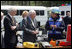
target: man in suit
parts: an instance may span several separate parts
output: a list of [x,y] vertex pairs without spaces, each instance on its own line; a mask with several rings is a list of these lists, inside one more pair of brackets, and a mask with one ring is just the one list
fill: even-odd
[[16,23],[17,23],[14,17],[16,15],[17,11],[15,8],[10,8],[8,11],[8,15],[6,15],[6,17],[4,19],[4,23],[5,33],[4,40],[5,44],[5,48],[15,48],[17,42],[16,35],[16,28],[17,30]]
[[39,33],[37,29],[38,25],[37,26],[37,22],[35,18],[36,16],[36,12],[34,10],[30,10],[32,11],[29,11],[29,16],[25,19],[27,20],[23,19],[22,21],[23,31],[24,31],[23,36],[23,42],[36,42],[37,37],[36,36],[37,33]]
[[65,31],[67,31],[67,25],[70,24],[71,24],[71,22],[70,11],[67,11],[66,13],[66,17],[63,18],[65,25]]

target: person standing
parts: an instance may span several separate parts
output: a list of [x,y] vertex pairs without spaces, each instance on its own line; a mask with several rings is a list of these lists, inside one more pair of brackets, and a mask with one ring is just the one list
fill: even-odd
[[23,11],[22,15],[22,19],[23,18],[21,22],[19,22],[19,30],[23,31],[22,34],[21,39],[22,37],[22,42],[20,43],[23,43],[24,37],[23,39],[24,33],[23,25],[27,25],[27,23],[28,11]]
[[5,33],[4,40],[5,44],[5,48],[15,48],[17,42],[16,31],[16,27],[17,29],[16,24],[17,22],[14,17],[16,15],[17,11],[18,10],[14,8],[10,8],[8,11],[8,13],[4,19],[4,23]]
[[65,24],[65,31],[67,31],[67,25],[70,24],[71,24],[71,19],[69,10],[68,12],[67,10],[66,15],[63,19]]
[[38,26],[37,22],[35,18],[36,16],[36,12],[34,10],[30,10],[28,15],[27,20],[26,22],[23,22],[23,26],[24,36],[23,35],[24,40],[22,41],[27,42],[36,42],[37,37],[35,37],[37,36],[35,35],[39,33],[37,29],[38,27]]
[[50,41],[51,39],[55,40],[64,38],[62,37],[62,33],[63,31],[65,26],[63,21],[61,17],[60,19],[60,10],[56,9],[53,9],[51,12],[51,16],[47,22],[46,21],[45,29],[49,31],[48,34],[48,41]]

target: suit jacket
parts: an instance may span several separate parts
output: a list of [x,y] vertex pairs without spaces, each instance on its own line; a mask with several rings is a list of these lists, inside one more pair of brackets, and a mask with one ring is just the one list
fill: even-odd
[[16,43],[16,30],[12,30],[11,27],[12,26],[16,26],[16,20],[14,18],[14,22],[15,22],[13,25],[12,21],[12,17],[11,19],[10,15],[7,15],[4,19],[4,25],[5,31],[5,35],[4,39],[6,44],[9,43]]
[[67,16],[63,18],[65,25],[65,31],[67,31],[67,25],[70,24],[71,24],[71,18],[68,16]]
[[33,26],[30,18],[28,16],[26,21],[25,19],[22,20],[23,32],[24,30],[23,36],[23,40],[24,42],[28,41],[31,42],[35,42],[36,40],[36,35],[31,33],[33,32],[32,31],[37,29],[38,27],[38,25],[36,20],[36,18],[34,22],[35,26],[36,27]]

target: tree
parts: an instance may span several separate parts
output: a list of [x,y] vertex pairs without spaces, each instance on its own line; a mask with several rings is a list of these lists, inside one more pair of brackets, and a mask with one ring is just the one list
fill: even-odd
[[55,6],[60,6],[62,4],[71,4],[71,1],[1,1],[1,5],[14,5],[27,6],[44,6],[48,7]]

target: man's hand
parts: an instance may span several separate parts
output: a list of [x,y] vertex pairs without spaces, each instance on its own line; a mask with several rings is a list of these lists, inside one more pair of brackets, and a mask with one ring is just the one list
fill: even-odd
[[40,32],[36,31],[32,31],[33,34],[38,34]]
[[12,31],[13,30],[16,29],[16,26],[11,26]]
[[18,22],[17,24],[16,22],[16,26],[19,26]]
[[52,27],[54,27],[54,25],[49,25]]
[[57,28],[56,24],[55,26],[54,24],[54,28]]
[[51,25],[51,27],[57,28],[57,26],[55,25]]

